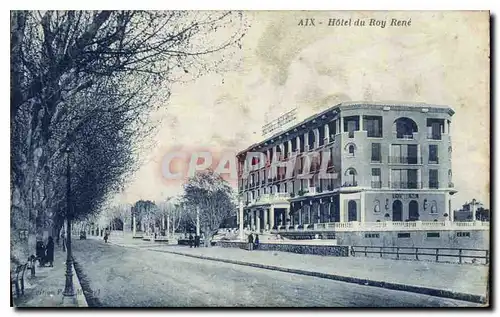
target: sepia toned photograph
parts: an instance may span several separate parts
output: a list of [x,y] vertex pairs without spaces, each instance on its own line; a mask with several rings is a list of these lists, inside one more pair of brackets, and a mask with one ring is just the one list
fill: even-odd
[[342,308],[490,307],[490,271],[490,11],[126,11],[10,11],[10,17],[10,305],[16,308],[215,308],[298,308],[309,307]]

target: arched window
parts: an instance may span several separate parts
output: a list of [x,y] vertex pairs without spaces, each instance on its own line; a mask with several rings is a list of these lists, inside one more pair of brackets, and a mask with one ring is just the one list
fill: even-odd
[[354,145],[350,144],[352,145],[349,145],[349,150],[348,148],[349,154],[351,154],[353,157],[354,155],[354,149],[355,151]]
[[411,221],[415,221],[419,220],[419,209],[418,202],[415,200],[413,200],[409,202],[409,220]]
[[345,176],[346,180],[344,183],[345,186],[357,186],[357,182],[356,179],[357,173],[355,169],[353,168],[348,168],[345,173]]
[[402,211],[403,207],[402,206],[402,202],[399,200],[395,200],[392,205],[392,221],[403,221]]
[[396,134],[396,137],[402,139],[413,139],[413,133],[418,132],[418,127],[416,123],[412,119],[404,117],[401,117],[394,121],[394,125]]
[[348,143],[345,147],[345,149],[349,156],[354,156],[355,154],[356,149],[356,145],[353,143]]

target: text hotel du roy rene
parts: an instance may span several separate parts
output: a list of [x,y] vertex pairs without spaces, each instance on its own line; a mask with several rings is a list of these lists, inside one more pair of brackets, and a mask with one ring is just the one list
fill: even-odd
[[389,27],[410,27],[412,23],[411,18],[405,19],[388,18],[384,19],[368,18],[330,18],[324,19],[308,18],[304,18],[298,20],[298,26],[317,26],[340,27],[378,27],[382,28]]

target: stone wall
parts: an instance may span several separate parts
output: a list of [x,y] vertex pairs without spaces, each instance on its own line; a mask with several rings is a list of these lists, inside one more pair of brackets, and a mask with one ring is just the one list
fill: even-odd
[[[285,244],[274,244],[260,243],[259,246],[259,250],[270,251],[290,252],[294,253],[303,254],[308,254],[330,256],[339,256],[344,257],[348,256],[348,246],[340,246],[318,245],[307,245]],[[238,242],[234,242],[220,241],[215,244],[218,246],[228,248],[235,248],[248,249],[248,243]]]

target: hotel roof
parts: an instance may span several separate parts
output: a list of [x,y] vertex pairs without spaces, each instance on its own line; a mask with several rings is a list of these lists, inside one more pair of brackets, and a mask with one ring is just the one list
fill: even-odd
[[261,141],[253,144],[238,153],[237,156],[247,152],[256,147],[270,141],[279,136],[287,132],[290,132],[304,124],[320,117],[332,111],[353,108],[368,108],[375,109],[380,108],[382,111],[385,107],[396,108],[399,110],[409,110],[418,111],[418,109],[429,109],[436,110],[440,112],[446,112],[452,115],[456,112],[451,107],[444,105],[439,105],[423,103],[409,102],[394,102],[386,101],[388,102],[379,101],[381,102],[361,101],[351,101],[349,102],[343,102],[328,108],[303,120],[284,130],[281,130]]

